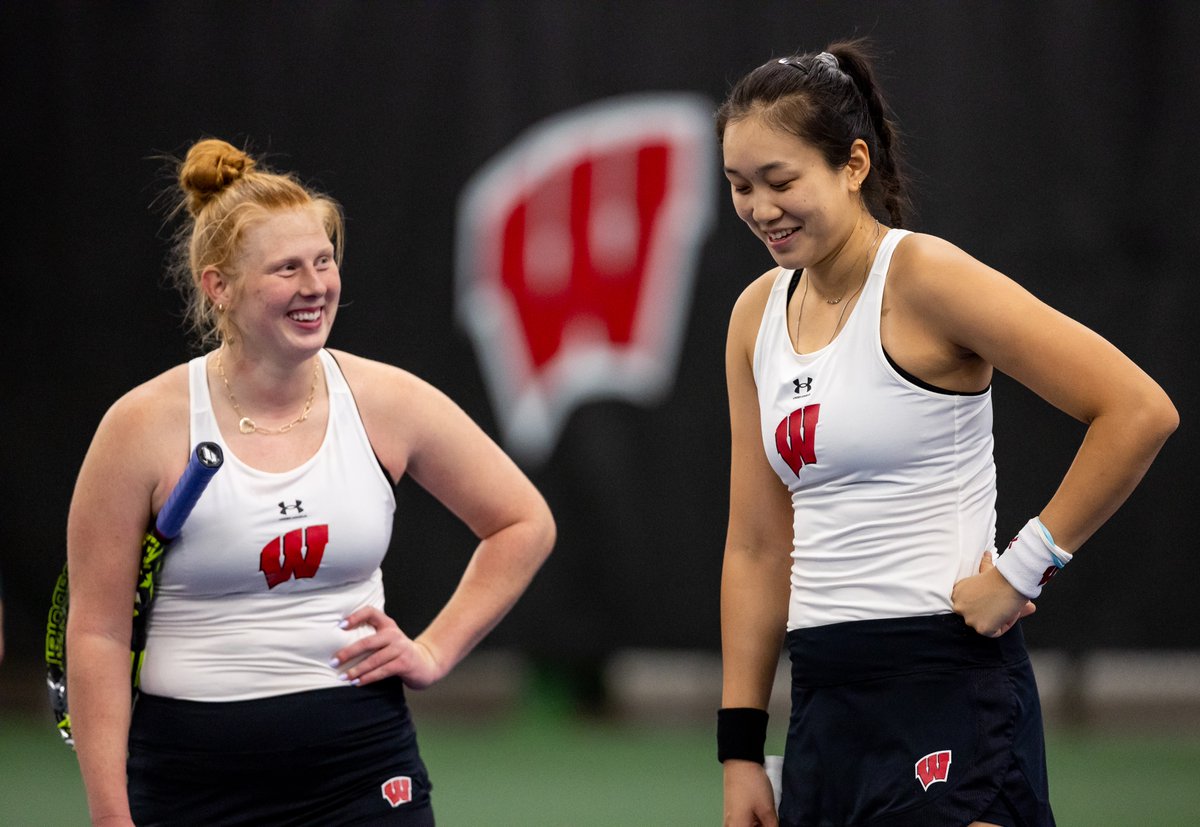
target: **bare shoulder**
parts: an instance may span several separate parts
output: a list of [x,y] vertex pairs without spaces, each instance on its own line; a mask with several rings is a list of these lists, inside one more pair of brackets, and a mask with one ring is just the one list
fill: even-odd
[[128,441],[130,451],[140,446],[156,449],[173,442],[176,436],[185,440],[189,429],[190,396],[188,382],[188,366],[184,364],[175,367],[133,388],[113,403],[102,419],[97,435],[118,437]]
[[370,443],[394,481],[399,481],[427,438],[457,420],[465,418],[458,406],[433,385],[410,372],[396,366],[341,351],[330,350],[351,390]]
[[1034,312],[1035,299],[1013,280],[947,241],[932,235],[911,234],[900,241],[894,253],[884,294],[885,313],[898,311],[899,316],[936,337],[984,356],[987,345],[979,340],[981,325],[989,321],[1003,325],[1010,324],[1012,317]]
[[950,242],[938,236],[916,232],[910,232],[898,242],[893,258],[893,262],[898,263],[910,261],[918,263],[936,263],[939,259],[944,260],[967,254]]
[[977,277],[985,273],[997,274],[960,248],[940,237],[919,233],[912,233],[902,238],[894,251],[888,277],[888,288],[893,292],[901,292],[907,297],[928,298],[942,290],[954,286],[965,278]]
[[774,267],[757,277],[749,283],[736,300],[732,313],[731,321],[740,321],[744,318],[757,320],[761,315],[773,287],[781,271],[780,267]]
[[394,483],[407,476],[450,510],[481,539],[520,520],[533,519],[552,534],[554,525],[543,500],[517,466],[462,408],[432,384],[401,368],[339,351],[333,353],[354,395],[370,445]]
[[731,349],[735,346],[749,354],[752,350],[767,302],[773,287],[782,269],[774,267],[753,280],[741,293],[735,303],[730,318],[728,337],[728,342]]
[[177,366],[127,392],[110,406],[99,423],[81,470],[79,484],[106,502],[113,503],[119,495],[149,507],[161,505],[171,481],[181,474],[189,453],[189,406],[188,371],[186,364]]
[[436,390],[431,384],[402,368],[383,362],[363,357],[344,351],[330,349],[329,353],[334,357],[353,393],[359,408],[373,410],[381,406],[391,407],[399,403],[411,404],[429,394],[437,394]]

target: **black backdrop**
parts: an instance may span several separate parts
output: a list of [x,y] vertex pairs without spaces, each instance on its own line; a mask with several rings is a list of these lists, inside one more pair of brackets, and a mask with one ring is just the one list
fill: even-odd
[[[125,390],[192,355],[180,323],[180,299],[162,283],[166,231],[151,204],[165,184],[156,154],[181,152],[196,138],[214,134],[250,146],[342,200],[349,218],[343,306],[331,345],[404,366],[444,389],[493,434],[496,426],[472,347],[452,317],[455,200],[471,174],[527,127],[547,116],[616,94],[659,90],[696,92],[717,102],[737,76],[768,58],[856,33],[873,36],[883,52],[882,77],[902,122],[919,179],[917,228],[947,237],[1115,342],[1165,385],[1184,422],[1138,492],[1049,591],[1026,633],[1035,647],[1198,647],[1192,597],[1200,569],[1187,519],[1194,501],[1196,312],[1194,140],[1200,120],[1200,12],[1190,0],[1148,3],[770,2],[442,2],[391,3],[5,3],[2,18],[5,354],[1,557],[10,656],[36,659],[46,602],[59,565],[72,482],[99,416]],[[718,648],[718,575],[725,522],[728,445],[722,367],[724,327],[735,296],[770,260],[738,222],[720,186],[719,222],[703,249],[674,389],[654,408],[601,400],[575,410],[550,462],[532,472],[560,521],[559,546],[530,593],[488,642],[558,659],[593,658],[620,646]],[[1010,534],[1051,495],[1083,428],[1001,376],[995,390],[1001,534]],[[471,546],[469,534],[419,488],[404,482],[386,578],[391,613],[413,630],[428,620],[451,590]]]

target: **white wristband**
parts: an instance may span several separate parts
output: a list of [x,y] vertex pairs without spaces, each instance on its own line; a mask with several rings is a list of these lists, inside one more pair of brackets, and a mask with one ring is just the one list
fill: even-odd
[[1020,531],[1005,551],[1001,553],[995,567],[1016,590],[1030,599],[1038,598],[1045,583],[1072,559],[1073,555],[1058,547],[1049,531],[1035,515]]

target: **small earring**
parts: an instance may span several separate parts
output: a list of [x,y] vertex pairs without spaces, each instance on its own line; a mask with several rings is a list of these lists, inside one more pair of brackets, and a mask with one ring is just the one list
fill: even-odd
[[217,304],[216,308],[218,313],[224,313],[226,307],[222,304]]

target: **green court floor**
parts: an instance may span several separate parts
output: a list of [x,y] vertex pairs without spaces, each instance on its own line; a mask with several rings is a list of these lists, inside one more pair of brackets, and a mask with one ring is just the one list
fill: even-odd
[[[476,725],[431,715],[417,721],[423,750],[435,785],[435,807],[440,827],[614,827],[618,825],[685,827],[720,824],[720,775],[708,726],[598,723],[559,716],[521,714]],[[1192,826],[1200,823],[1200,736],[1073,735],[1051,732],[1048,750],[1054,806],[1060,827]],[[7,827],[65,827],[87,824],[83,793],[72,753],[60,743],[47,717],[0,715],[0,825]]]

